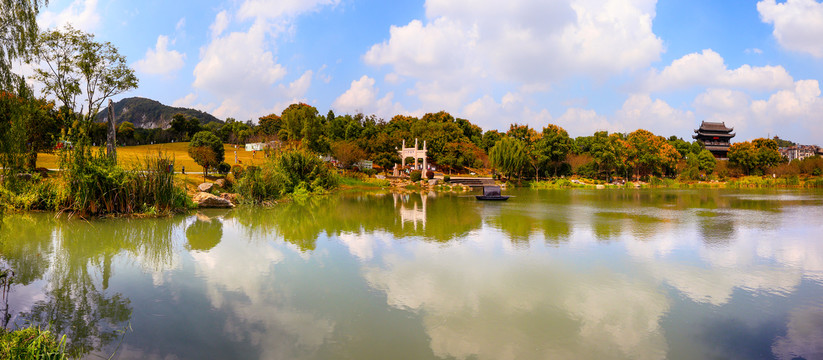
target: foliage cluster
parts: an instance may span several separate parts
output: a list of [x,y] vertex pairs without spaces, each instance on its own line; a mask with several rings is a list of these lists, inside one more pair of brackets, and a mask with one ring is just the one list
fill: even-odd
[[290,149],[274,155],[261,167],[254,167],[250,166],[245,169],[243,175],[237,182],[235,188],[245,200],[252,202],[260,202],[276,199],[286,195],[313,193],[321,193],[339,186],[339,175],[329,169],[325,163],[315,154],[305,149]]
[[749,142],[741,142],[733,144],[728,151],[729,162],[741,168],[746,175],[763,175],[766,169],[777,165],[782,159],[778,151],[778,145],[776,141],[772,139],[759,138]]
[[151,209],[158,212],[167,213],[187,208],[190,204],[184,188],[176,183],[170,169],[174,160],[160,153],[155,157],[147,157],[141,166],[132,170],[127,170],[118,165],[100,149],[97,153],[85,146],[80,146],[71,151],[61,152],[62,183],[64,190],[59,193],[58,205],[61,210],[68,210],[86,216],[90,215],[95,216],[119,213],[135,213]]

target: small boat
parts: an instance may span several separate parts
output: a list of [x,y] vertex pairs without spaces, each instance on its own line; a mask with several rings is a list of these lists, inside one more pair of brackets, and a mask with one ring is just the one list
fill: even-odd
[[483,195],[477,195],[475,196],[477,200],[502,201],[507,200],[510,196],[501,195],[501,190],[499,186],[492,186],[486,185],[488,186],[483,186]]

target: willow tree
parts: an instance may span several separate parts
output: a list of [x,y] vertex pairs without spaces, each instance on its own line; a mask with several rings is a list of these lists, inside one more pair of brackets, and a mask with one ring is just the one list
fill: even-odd
[[489,160],[494,167],[509,178],[511,178],[521,173],[523,168],[528,162],[528,157],[526,151],[526,147],[523,141],[507,136],[498,141],[490,150]]
[[12,72],[13,63],[17,60],[26,58],[32,51],[37,43],[38,29],[36,18],[40,7],[48,4],[48,0],[0,0],[0,89],[9,90],[15,87],[15,76]]

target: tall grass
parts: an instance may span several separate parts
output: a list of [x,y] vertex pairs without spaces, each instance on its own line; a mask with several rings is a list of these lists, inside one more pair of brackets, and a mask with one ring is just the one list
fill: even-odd
[[64,169],[63,176],[64,195],[60,205],[62,210],[70,211],[85,216],[96,216],[110,214],[128,214],[140,212],[153,212],[166,213],[186,208],[190,201],[187,197],[184,188],[175,184],[173,174],[169,172],[169,167],[174,161],[161,152],[155,157],[147,157],[140,166],[127,170],[118,165],[103,152],[102,148],[95,152],[86,147],[80,147],[73,151],[66,151],[61,156],[61,165]]
[[67,359],[66,350],[66,335],[62,336],[59,340],[48,330],[43,330],[38,327],[30,327],[9,332],[4,329],[0,329],[0,359]]

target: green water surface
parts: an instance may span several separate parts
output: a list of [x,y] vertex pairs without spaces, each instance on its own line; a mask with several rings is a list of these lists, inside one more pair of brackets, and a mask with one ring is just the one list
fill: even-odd
[[4,215],[0,229],[0,267],[14,270],[14,281],[0,306],[6,328],[36,324],[68,336],[71,350],[87,358],[154,359],[821,359],[823,353],[823,192],[794,190],[744,191],[730,190],[511,190],[508,202],[479,202],[472,197],[448,194],[403,194],[347,192],[269,208],[248,207],[201,212],[160,219],[117,219],[86,221],[48,213]]

